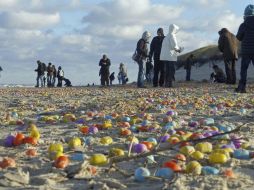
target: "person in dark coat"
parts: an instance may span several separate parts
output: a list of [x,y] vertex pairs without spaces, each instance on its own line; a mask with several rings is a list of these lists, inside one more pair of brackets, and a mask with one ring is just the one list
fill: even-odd
[[219,38],[218,43],[218,47],[219,49],[223,54],[225,66],[226,76],[226,83],[229,84],[236,84],[236,74],[235,65],[236,61],[238,58],[238,45],[236,37],[230,32],[226,28],[222,28],[219,32],[220,37]]
[[108,57],[104,54],[102,58],[99,63],[99,65],[101,68],[99,74],[100,77],[101,75],[101,85],[104,86],[105,86],[105,83],[108,87],[109,85],[109,74],[110,74],[109,70],[111,63],[109,58],[106,58]]
[[213,66],[214,73],[211,74],[211,80],[213,80],[213,82],[218,83],[225,83],[226,79],[225,75],[222,69],[220,68],[216,65]]
[[190,81],[191,75],[191,69],[194,64],[194,56],[192,53],[187,59],[185,63],[184,68],[186,71],[186,81]]
[[115,75],[114,77],[115,72],[112,72],[110,76],[109,77],[110,81],[110,85],[113,85],[113,81],[115,80]]
[[154,64],[154,71],[153,82],[153,86],[156,87],[158,86],[158,79],[159,81],[159,85],[161,88],[164,84],[164,62],[162,61],[160,61],[160,56],[162,44],[164,37],[164,33],[162,28],[159,28],[157,31],[157,36],[153,38],[150,47],[150,49],[149,58],[151,62],[153,56]]
[[38,60],[37,63],[38,67],[37,65],[37,69],[35,69],[35,72],[37,72],[37,76],[36,81],[37,82],[35,87],[39,87],[39,82],[41,82],[41,86],[43,87],[43,77],[44,73],[43,68],[41,61]]
[[241,41],[241,48],[242,58],[241,65],[240,80],[238,86],[235,91],[238,92],[242,93],[246,93],[247,72],[249,64],[252,62],[253,65],[254,63],[254,5],[249,5],[245,8],[244,17],[244,21],[240,26],[238,32],[236,36],[239,41]]
[[147,45],[149,42],[149,38],[150,40],[151,34],[147,31],[145,31],[142,36],[142,37],[137,43],[136,50],[138,57],[137,63],[138,63],[139,68],[138,72],[137,87],[140,88],[144,88],[144,63],[145,61],[148,57],[148,49]]

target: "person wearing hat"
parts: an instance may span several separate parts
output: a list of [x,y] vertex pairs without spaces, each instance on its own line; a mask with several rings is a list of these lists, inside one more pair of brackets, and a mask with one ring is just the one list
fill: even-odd
[[144,83],[144,62],[148,57],[148,49],[147,45],[149,42],[149,38],[150,40],[151,34],[147,31],[145,31],[142,36],[142,37],[137,43],[136,50],[138,57],[137,63],[139,68],[138,72],[137,87],[140,88],[145,88]]
[[245,8],[244,15],[244,21],[240,26],[238,32],[236,36],[239,41],[241,41],[241,47],[242,59],[241,63],[240,80],[238,86],[235,90],[237,92],[242,93],[246,93],[247,72],[249,64],[252,62],[253,65],[254,63],[254,5],[250,4]]
[[236,84],[236,76],[235,65],[236,61],[238,58],[238,43],[236,38],[227,28],[223,28],[218,32],[220,36],[218,42],[218,47],[219,49],[223,54],[225,66],[226,76],[226,83],[229,84]]
[[158,79],[159,81],[159,86],[161,86],[162,87],[164,83],[164,62],[162,61],[160,61],[160,56],[162,44],[164,37],[164,33],[162,28],[159,28],[157,31],[157,36],[153,38],[150,46],[150,50],[149,57],[151,63],[152,58],[153,56],[154,62],[154,70],[153,83],[153,87],[157,87],[158,85]]

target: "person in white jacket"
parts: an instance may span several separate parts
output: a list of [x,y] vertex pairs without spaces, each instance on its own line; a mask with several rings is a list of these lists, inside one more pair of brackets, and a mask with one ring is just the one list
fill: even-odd
[[160,60],[164,62],[165,72],[165,79],[164,81],[165,87],[171,87],[173,86],[173,82],[175,71],[175,64],[177,61],[177,54],[182,52],[183,50],[183,48],[178,46],[176,37],[176,33],[179,31],[179,27],[177,25],[173,24],[172,23],[169,27],[169,32],[167,36],[164,39],[162,43],[162,47],[160,56]]

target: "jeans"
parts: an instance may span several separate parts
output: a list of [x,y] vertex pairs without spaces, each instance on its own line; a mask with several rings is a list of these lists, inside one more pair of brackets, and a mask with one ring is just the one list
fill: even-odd
[[138,87],[143,87],[144,85],[144,62],[142,59],[137,62],[139,67],[138,75],[137,84]]
[[226,78],[227,76],[226,82],[229,84],[235,84],[236,82],[236,77],[235,64],[235,60],[231,60],[229,61],[224,60],[225,64]]
[[186,69],[186,81],[190,81],[191,73],[191,69]]
[[37,80],[37,85],[35,86],[39,87],[39,80],[41,83],[41,87],[43,87],[43,75],[37,75],[36,82]]
[[173,80],[175,79],[174,74],[175,76],[175,63],[177,62],[173,61],[166,61],[164,62],[165,72],[165,80],[164,78],[165,83],[165,87],[172,87],[173,85]]
[[162,87],[164,83],[164,62],[159,60],[154,60],[154,73],[153,82],[153,86],[156,87],[158,86],[158,79],[159,81],[159,86],[161,86]]
[[250,63],[252,62],[253,66],[254,64],[254,55],[243,55],[242,58],[241,64],[240,79],[238,89],[243,90],[245,90],[247,79],[247,71]]
[[51,87],[52,86],[52,82],[53,76],[52,75],[48,75],[47,78],[47,83],[48,87]]

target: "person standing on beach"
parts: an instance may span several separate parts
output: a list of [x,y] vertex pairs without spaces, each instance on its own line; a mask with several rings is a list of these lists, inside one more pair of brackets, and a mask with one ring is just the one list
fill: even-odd
[[245,8],[244,15],[244,21],[240,26],[238,32],[236,36],[238,40],[242,42],[241,44],[241,48],[242,56],[241,65],[240,80],[238,86],[235,90],[237,92],[242,93],[246,93],[247,72],[250,63],[252,62],[253,66],[254,64],[254,5],[250,4]]
[[226,83],[229,84],[236,84],[236,75],[235,64],[238,58],[238,49],[237,40],[235,36],[226,28],[223,28],[218,32],[220,36],[218,42],[218,47],[219,49],[223,54],[225,66],[226,78]]
[[137,61],[139,69],[138,72],[137,87],[140,88],[145,88],[144,83],[144,62],[148,57],[148,49],[147,45],[149,42],[149,38],[150,40],[151,34],[147,31],[145,31],[142,36],[142,37],[137,43],[136,49],[137,55]]
[[190,81],[191,79],[191,69],[194,64],[194,55],[192,54],[189,56],[188,57],[185,63],[184,68],[186,71],[186,81]]
[[105,86],[105,83],[108,87],[109,85],[109,76],[110,72],[109,70],[111,63],[109,58],[104,54],[102,58],[99,63],[100,68],[101,67],[100,69],[99,76],[101,76],[101,85],[104,86]]
[[45,63],[42,62],[41,65],[42,63],[43,73],[42,79],[43,81],[43,87],[47,86],[46,85],[46,76],[45,72],[47,71],[47,67]]
[[53,76],[53,68],[52,63],[48,63],[47,72],[47,81],[48,87],[51,87],[52,86]]
[[127,70],[124,64],[122,63],[120,63],[118,76],[119,76],[121,82],[119,83],[123,85],[126,84],[127,72]]
[[52,83],[52,87],[55,87],[55,84],[57,75],[57,71],[55,67],[55,65],[51,66],[53,67],[53,74]]
[[110,85],[113,85],[113,81],[115,80],[115,75],[114,77],[115,72],[112,72],[110,76],[109,77],[110,81]]
[[159,28],[157,31],[157,36],[153,38],[150,47],[150,49],[149,58],[151,62],[153,56],[154,64],[154,70],[153,83],[153,87],[158,87],[158,79],[159,81],[159,86],[161,86],[162,87],[164,83],[164,62],[160,60],[160,56],[162,44],[164,37],[164,33],[162,28]]
[[40,60],[38,60],[37,63],[38,67],[37,65],[37,69],[35,69],[35,72],[37,72],[37,78],[36,79],[37,83],[35,87],[39,87],[39,83],[41,82],[41,87],[43,87],[43,77],[44,73],[43,75],[44,71],[43,73],[43,68],[42,64]]
[[57,74],[58,82],[57,87],[62,87],[62,81],[64,78],[64,72],[61,67],[60,65],[58,68]]
[[163,39],[161,52],[160,56],[160,60],[163,61],[164,61],[165,73],[165,80],[164,78],[165,87],[173,87],[173,80],[175,79],[174,74],[175,76],[175,65],[177,61],[177,54],[182,52],[183,51],[183,47],[179,47],[177,42],[176,35],[179,30],[179,28],[177,25],[173,24],[172,23],[169,27],[169,32],[167,36]]

